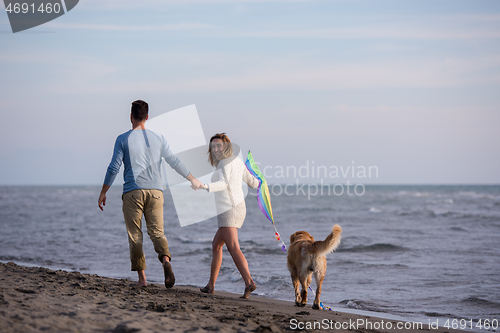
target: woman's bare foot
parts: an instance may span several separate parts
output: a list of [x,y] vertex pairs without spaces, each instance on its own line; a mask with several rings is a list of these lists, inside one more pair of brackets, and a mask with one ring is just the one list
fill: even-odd
[[200,288],[200,290],[203,294],[204,293],[214,294],[215,292],[213,288],[211,289],[208,285],[202,288]]
[[256,286],[254,282],[251,283],[253,284],[251,284],[245,288],[244,294],[239,298],[248,299],[251,292],[255,291],[257,287]]

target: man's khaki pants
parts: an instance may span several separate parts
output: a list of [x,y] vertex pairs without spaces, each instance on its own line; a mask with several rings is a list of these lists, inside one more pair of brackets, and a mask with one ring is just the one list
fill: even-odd
[[127,230],[129,243],[131,266],[131,271],[146,270],[145,258],[143,249],[142,217],[144,214],[147,228],[147,232],[154,245],[154,249],[158,253],[158,257],[161,263],[163,256],[171,257],[168,247],[168,242],[164,234],[163,207],[164,200],[162,191],[158,190],[146,190],[139,189],[122,194],[123,206],[123,212]]

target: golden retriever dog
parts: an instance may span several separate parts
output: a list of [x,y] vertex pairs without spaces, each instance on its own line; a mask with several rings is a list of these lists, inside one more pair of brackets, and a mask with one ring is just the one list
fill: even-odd
[[[307,302],[307,290],[311,283],[313,273],[314,275],[317,287],[316,294],[312,309],[320,309],[320,297],[322,285],[326,271],[327,265],[326,255],[334,251],[340,243],[342,230],[339,225],[334,225],[332,231],[324,241],[315,241],[313,237],[306,231],[298,231],[290,236],[290,245],[288,251],[287,264],[295,291],[295,302],[297,306],[305,306]],[[299,282],[302,287],[301,293],[299,291]]]

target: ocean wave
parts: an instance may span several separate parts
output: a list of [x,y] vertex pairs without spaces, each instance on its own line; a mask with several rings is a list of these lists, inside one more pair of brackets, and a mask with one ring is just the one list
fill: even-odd
[[500,219],[500,217],[496,215],[492,214],[485,214],[485,212],[480,212],[474,213],[468,212],[468,213],[457,211],[444,209],[434,208],[422,208],[420,209],[414,209],[407,211],[402,211],[396,212],[397,215],[402,216],[427,216],[431,218],[438,218],[449,217],[461,219],[471,219],[469,218],[477,219],[496,220]]
[[365,307],[358,303],[352,300],[348,300],[346,304],[346,307],[356,309],[362,310],[366,309]]
[[429,212],[432,217],[447,217],[457,213],[454,213],[448,210],[432,209],[431,209],[427,211],[429,211]]
[[423,312],[424,315],[428,317],[443,318],[460,319],[462,318],[455,315],[447,313],[431,312]]
[[403,196],[420,197],[426,197],[431,196],[431,193],[429,192],[422,192],[404,191],[399,191],[398,194],[399,196]]
[[433,217],[442,216],[448,216],[452,213],[451,212],[447,210],[435,210],[424,207],[423,207],[419,209],[403,210],[395,213],[400,216],[421,216],[421,215]]
[[498,221],[500,218],[500,216],[490,215],[488,215],[481,213],[476,214],[472,213],[459,213],[455,214],[457,218],[462,218],[464,219],[469,218],[478,219],[489,220]]
[[283,277],[272,275],[253,275],[253,278],[256,283],[256,284],[264,286],[270,286],[274,289],[285,286],[290,288],[291,284],[291,283],[289,278],[285,279]]
[[401,211],[396,213],[400,216],[414,216],[422,214],[425,211],[423,210],[412,210],[410,211]]
[[248,240],[241,240],[240,243],[241,244],[253,246],[258,246],[262,245],[250,239]]
[[454,200],[450,198],[444,199],[441,198],[437,200],[432,199],[425,202],[428,204],[438,205],[442,204],[449,205],[454,204]]
[[202,238],[190,237],[174,236],[173,238],[181,242],[181,243],[196,244],[212,243],[213,239],[211,238]]
[[[264,293],[262,295],[272,296],[273,294],[275,297],[277,293],[281,293],[284,291],[291,292],[291,295],[293,295],[293,289],[292,285],[291,280],[288,273],[284,275],[264,274],[260,273],[253,273],[252,277],[254,281],[259,287],[259,291]],[[222,266],[220,272],[218,281],[223,284],[226,283],[232,284],[242,282],[242,278],[239,272],[236,267],[226,267]]]
[[25,257],[9,256],[0,255],[0,261],[8,262],[9,261],[15,262],[32,263],[36,262],[38,260],[29,257]]
[[338,303],[345,305],[345,307],[358,310],[382,312],[384,311],[384,307],[374,303],[369,302],[356,299],[347,299],[340,302]]
[[383,210],[375,207],[371,207],[369,210],[370,213],[379,213],[383,212]]
[[500,309],[500,303],[486,300],[476,297],[469,297],[462,300],[461,301],[462,303],[466,303],[478,306],[485,307],[489,308]]
[[335,212],[339,210],[338,209],[330,206],[331,207],[298,207],[296,208],[297,212],[304,213],[311,213],[324,212],[331,211]]
[[342,265],[359,265],[359,262],[350,260],[340,260],[336,261],[335,265],[337,266]]
[[213,253],[211,248],[203,248],[201,249],[197,249],[185,252],[177,253],[176,256],[187,256],[185,257],[193,256],[204,255]]
[[461,191],[457,194],[460,195],[460,196],[475,199],[486,199],[493,200],[497,201],[500,200],[500,196],[496,195],[487,194],[479,193],[472,191]]
[[283,251],[280,247],[276,246],[272,246],[271,248],[264,246],[266,245],[257,244],[253,242],[240,242],[240,248],[243,252],[250,251],[256,254],[263,255],[274,255],[281,254],[284,252]]
[[408,251],[410,250],[404,247],[392,244],[384,243],[379,243],[375,244],[366,246],[356,246],[348,248],[340,248],[336,251],[338,252],[401,252]]
[[231,283],[232,282],[236,282],[242,280],[242,276],[241,275],[239,272],[233,272],[230,278]]
[[65,262],[61,260],[54,261],[54,260],[40,258],[38,257],[32,258],[34,257],[27,257],[5,256],[0,256],[0,262],[13,262],[17,264],[35,267],[45,267],[55,269],[66,269],[75,270],[79,269],[81,270],[86,268],[84,267],[78,267],[74,264]]

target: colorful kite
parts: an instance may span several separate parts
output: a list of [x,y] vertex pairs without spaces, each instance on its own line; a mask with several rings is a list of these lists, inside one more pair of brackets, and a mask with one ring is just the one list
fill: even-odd
[[257,194],[258,204],[260,209],[263,213],[272,223],[275,230],[275,237],[285,252],[287,251],[286,246],[279,234],[276,228],[274,221],[270,197],[269,190],[267,183],[264,176],[258,167],[252,156],[251,152],[249,151],[245,164],[250,173],[259,180],[259,186],[257,190]]

